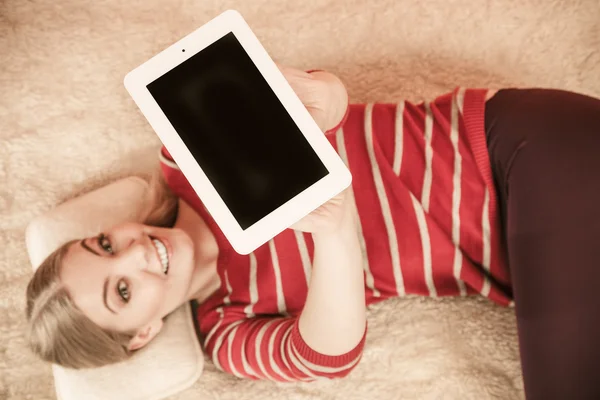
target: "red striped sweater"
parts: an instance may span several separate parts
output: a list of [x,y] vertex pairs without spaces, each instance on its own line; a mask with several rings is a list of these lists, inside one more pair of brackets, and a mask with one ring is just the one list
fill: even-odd
[[[432,296],[461,296],[478,293],[502,305],[510,303],[510,282],[501,247],[499,219],[484,133],[484,109],[486,90],[457,90],[430,102],[389,104],[351,105],[343,125],[326,136],[353,173],[352,196],[358,211],[366,290],[366,304],[405,294]],[[219,290],[198,308],[197,316],[205,349],[217,367],[240,377],[283,381],[312,380],[319,377],[340,377],[350,372],[360,360],[365,339],[353,350],[341,356],[328,356],[312,350],[303,340],[299,332],[297,320],[305,301],[311,270],[313,247],[311,236],[288,229],[252,253],[244,256],[235,253],[165,149],[160,153],[163,172],[171,189],[205,218],[217,239],[220,250],[217,266],[222,285]]]

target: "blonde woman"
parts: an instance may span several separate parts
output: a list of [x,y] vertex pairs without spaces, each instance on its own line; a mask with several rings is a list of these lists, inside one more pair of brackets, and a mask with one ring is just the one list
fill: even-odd
[[433,296],[482,295],[504,307],[515,301],[526,395],[530,399],[571,398],[600,398],[600,325],[597,321],[600,299],[595,293],[600,271],[595,265],[600,256],[600,178],[600,100],[564,91],[535,89],[490,91],[457,89],[430,102],[364,105],[348,103],[345,88],[335,76],[323,71],[304,72],[284,67],[284,74],[354,175],[351,187],[248,256],[236,255],[164,147],[160,154],[160,171],[150,188],[151,204],[145,224],[125,223],[96,236],[69,242],[50,255],[34,275],[27,289],[28,343],[42,359],[76,369],[119,362],[150,342],[161,329],[164,318],[185,302],[193,301],[202,344],[218,368],[242,378],[292,381],[346,376],[360,361],[367,331],[365,305],[406,294]]

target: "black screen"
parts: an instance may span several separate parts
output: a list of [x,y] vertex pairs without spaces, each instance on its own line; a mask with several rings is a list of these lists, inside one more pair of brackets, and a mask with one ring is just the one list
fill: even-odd
[[246,229],[328,174],[327,170],[234,35],[230,33],[148,85],[148,89],[241,227]]

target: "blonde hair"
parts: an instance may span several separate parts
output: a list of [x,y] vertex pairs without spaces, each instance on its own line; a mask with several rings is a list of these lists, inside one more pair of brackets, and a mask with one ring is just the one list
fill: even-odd
[[[59,278],[62,262],[71,245],[78,241],[74,240],[64,244],[48,256],[35,272],[27,287],[26,294],[26,314],[27,320],[26,341],[30,349],[43,360],[74,369],[98,367],[122,361],[130,357],[133,352],[128,349],[128,344],[134,334],[102,329],[95,324],[76,307]],[[167,186],[159,169],[152,174],[146,194],[147,199],[146,206],[142,211],[140,220],[149,225],[168,227],[174,225],[177,208],[177,199]]]

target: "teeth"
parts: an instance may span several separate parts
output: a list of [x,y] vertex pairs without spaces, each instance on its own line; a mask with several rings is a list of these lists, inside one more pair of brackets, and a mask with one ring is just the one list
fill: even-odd
[[162,270],[164,274],[167,274],[169,267],[169,261],[167,252],[166,247],[160,240],[153,238],[152,241],[159,255],[160,260],[162,265]]

